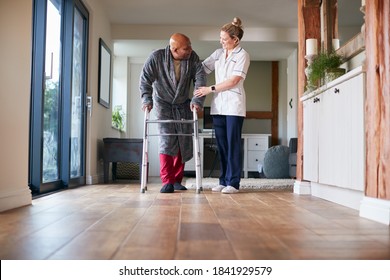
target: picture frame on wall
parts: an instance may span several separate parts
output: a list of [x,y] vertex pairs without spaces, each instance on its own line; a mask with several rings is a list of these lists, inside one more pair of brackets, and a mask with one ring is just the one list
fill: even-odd
[[99,81],[98,88],[98,102],[103,106],[110,109],[111,86],[111,51],[102,38],[99,38],[99,74],[98,83]]

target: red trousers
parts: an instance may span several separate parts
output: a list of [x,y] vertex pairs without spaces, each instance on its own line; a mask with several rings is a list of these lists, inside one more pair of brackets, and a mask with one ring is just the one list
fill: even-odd
[[171,156],[164,154],[160,154],[160,176],[163,185],[168,184],[181,183],[183,178],[184,172],[184,168],[185,164],[182,161],[181,154],[179,150],[179,153],[175,156]]

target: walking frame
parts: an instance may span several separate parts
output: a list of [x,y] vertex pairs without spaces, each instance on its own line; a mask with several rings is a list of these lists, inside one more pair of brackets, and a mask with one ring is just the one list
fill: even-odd
[[[195,168],[196,176],[196,193],[200,193],[202,190],[201,167],[200,158],[199,133],[198,128],[198,118],[197,114],[196,109],[193,109],[193,120],[184,120],[186,119],[178,120],[149,120],[149,110],[145,109],[144,122],[143,150],[142,161],[141,186],[140,192],[144,194],[147,189],[148,164],[148,137],[151,136],[189,136],[193,137],[194,147]],[[148,135],[148,124],[152,123],[184,123],[193,124],[193,133],[189,134],[179,134],[175,133],[171,134],[156,134]]]

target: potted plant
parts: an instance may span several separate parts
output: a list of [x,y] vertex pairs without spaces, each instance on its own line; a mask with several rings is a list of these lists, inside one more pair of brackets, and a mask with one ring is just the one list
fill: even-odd
[[322,51],[312,59],[311,63],[308,67],[308,75],[307,79],[308,79],[307,83],[316,87],[322,86],[322,85],[327,83],[344,74],[345,74],[345,69],[339,67],[343,62],[343,57],[334,51],[328,52]]
[[113,112],[112,115],[112,126],[122,132],[124,131],[124,119],[125,115],[122,111],[121,108],[116,107]]

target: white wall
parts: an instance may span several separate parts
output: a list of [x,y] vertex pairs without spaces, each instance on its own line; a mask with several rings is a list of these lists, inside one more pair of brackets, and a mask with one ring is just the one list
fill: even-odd
[[111,103],[110,108],[106,108],[98,103],[98,87],[99,45],[99,38],[102,38],[113,53],[113,46],[111,36],[111,30],[110,23],[106,15],[106,12],[99,1],[89,0],[82,0],[89,12],[89,26],[88,83],[88,95],[92,97],[93,102],[92,115],[87,117],[87,136],[86,147],[87,151],[86,160],[86,180],[87,184],[95,184],[103,181],[103,138],[108,137],[120,137],[119,131],[112,128],[111,123],[112,107],[112,95],[110,99]]
[[[112,111],[116,108],[120,109],[125,116],[127,115],[127,89],[128,65],[126,57],[119,57],[114,55],[113,58],[114,59],[113,64],[113,79],[112,84],[113,82],[112,95]],[[125,131],[126,129],[126,117],[125,118]]]
[[127,120],[128,124],[127,137],[132,138],[143,138],[143,133],[144,113],[141,109],[141,101],[139,91],[139,79],[142,68],[144,63],[144,59],[128,59],[129,75],[127,78],[129,82],[128,85],[128,93],[127,91],[128,101],[127,105],[128,107],[128,116]]
[[31,80],[30,73],[31,68],[32,8],[32,1],[24,0],[15,0],[13,1],[0,1],[0,35],[1,41],[0,62],[0,101],[2,105],[0,112],[0,130],[2,135],[0,149],[1,158],[0,165],[1,174],[0,179],[0,211],[30,204],[31,202],[31,194],[28,184],[29,118],[30,108],[30,84]]
[[[141,101],[139,91],[139,79],[144,63],[144,59],[129,59],[129,65],[128,104],[127,102],[128,110],[128,126],[127,137],[132,138],[138,138],[142,139],[144,135],[145,112],[141,110]],[[158,141],[158,137],[152,136],[148,138],[148,149],[149,163],[148,172],[151,177],[159,176],[159,171],[160,167],[159,162]],[[157,124],[150,124],[148,127],[148,135],[157,134]],[[151,119],[155,119],[154,110],[151,110],[149,118]]]

